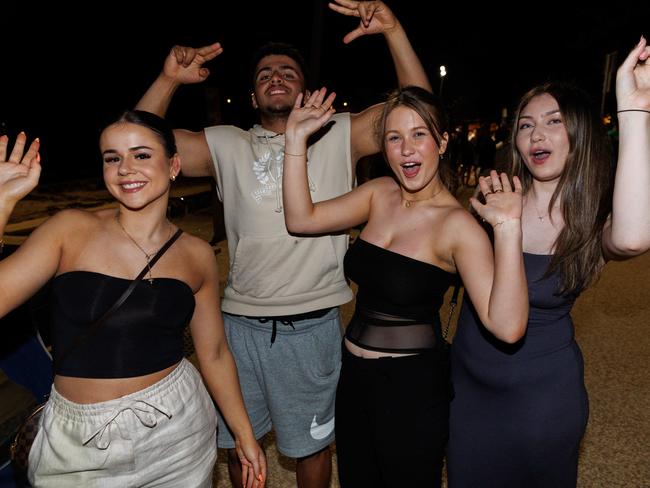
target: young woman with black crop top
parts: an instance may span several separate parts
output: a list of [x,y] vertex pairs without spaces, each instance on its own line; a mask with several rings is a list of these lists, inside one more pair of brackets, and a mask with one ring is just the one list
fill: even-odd
[[345,257],[346,274],[359,285],[355,314],[345,333],[343,365],[337,393],[336,416],[336,440],[341,486],[346,487],[409,486],[440,486],[443,451],[447,438],[450,395],[448,371],[444,364],[438,308],[453,275],[459,274],[484,323],[498,338],[514,343],[524,333],[528,311],[521,242],[521,185],[516,177],[513,190],[506,174],[479,181],[486,196],[486,205],[472,199],[473,208],[494,228],[495,242],[494,254],[486,233],[450,192],[446,163],[443,158],[448,140],[446,119],[438,97],[418,87],[406,87],[388,99],[378,124],[378,138],[384,155],[395,176],[373,179],[341,197],[313,204],[308,185],[309,159],[306,140],[327,129],[335,94],[326,97],[325,88],[314,93],[303,103],[299,97],[287,123],[283,186],[286,227],[296,234],[318,234],[343,231],[365,222],[365,226]]
[[[0,317],[25,301],[53,277],[52,329],[55,376],[51,394],[29,457],[29,480],[33,486],[180,486],[197,487],[212,486],[212,474],[216,453],[216,418],[214,406],[197,371],[182,355],[182,329],[189,323],[204,380],[238,441],[238,450],[249,486],[263,486],[266,473],[264,456],[255,440],[241,397],[235,365],[225,339],[219,304],[218,274],[211,246],[188,233],[180,236],[156,263],[150,264],[151,259],[178,229],[166,218],[170,184],[181,169],[173,135],[163,119],[147,112],[130,111],[103,130],[100,140],[105,184],[117,202],[116,208],[98,211],[64,210],[39,226],[16,252],[0,262]],[[39,140],[34,140],[25,153],[26,135],[20,133],[9,156],[7,135],[0,137],[0,236],[16,203],[36,187],[40,173]],[[111,307],[144,267],[146,274],[129,296],[92,334],[85,335],[92,323]]]

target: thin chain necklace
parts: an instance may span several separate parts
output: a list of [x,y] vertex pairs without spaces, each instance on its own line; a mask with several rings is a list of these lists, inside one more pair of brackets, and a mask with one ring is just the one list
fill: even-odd
[[[532,199],[534,208],[537,215],[538,220],[542,223],[544,222],[544,218],[551,215],[550,214],[549,212],[548,212],[544,214],[540,214],[537,204],[536,200],[534,198]],[[556,208],[558,207],[558,205],[554,205],[554,206],[551,210],[551,211]]]
[[409,200],[402,197],[402,200],[404,204],[404,207],[409,208],[413,205],[418,202],[426,201],[432,199],[436,196],[442,191],[444,187],[442,187],[431,196],[423,199],[419,199]]
[[[146,259],[146,264],[148,271],[148,280],[150,284],[153,284],[152,270],[151,269],[150,262],[160,249],[160,248],[152,253],[147,253],[138,243],[126,230],[120,221],[120,215],[119,210],[115,216],[117,222],[120,227],[124,233],[130,240],[144,255]],[[167,239],[166,238],[165,243],[168,241],[171,235],[172,227],[169,223],[169,231]]]

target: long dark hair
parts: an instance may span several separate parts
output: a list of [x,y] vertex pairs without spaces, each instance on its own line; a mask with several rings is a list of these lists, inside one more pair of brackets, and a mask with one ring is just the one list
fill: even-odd
[[177,148],[174,134],[172,128],[165,119],[153,113],[140,110],[127,110],[120,115],[119,118],[109,125],[122,122],[126,122],[131,123],[145,127],[157,134],[163,143],[167,157],[172,158],[177,152]]
[[569,150],[563,172],[549,203],[548,211],[550,215],[556,199],[560,198],[564,225],[554,244],[554,251],[547,275],[559,270],[561,277],[559,293],[577,293],[589,286],[597,279],[602,266],[602,234],[604,225],[611,210],[614,168],[609,145],[603,127],[588,95],[576,86],[564,83],[550,82],[533,88],[522,97],[516,111],[512,136],[512,174],[521,178],[524,194],[531,188],[533,179],[516,147],[516,140],[521,112],[534,97],[544,94],[550,95],[557,101],[569,139]]
[[[447,115],[439,97],[424,89],[416,86],[408,86],[391,93],[384,105],[382,113],[376,124],[376,137],[385,160],[388,161],[386,153],[385,139],[386,121],[389,115],[395,108],[403,106],[412,109],[422,118],[438,146],[442,144],[444,134],[448,133],[449,123]],[[453,194],[456,188],[457,184],[447,158],[441,155],[438,165],[438,174],[444,186]]]

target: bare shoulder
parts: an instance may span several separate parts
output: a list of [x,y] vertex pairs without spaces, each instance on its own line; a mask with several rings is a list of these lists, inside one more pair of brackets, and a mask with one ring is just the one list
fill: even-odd
[[[69,234],[83,231],[83,235],[87,235],[92,226],[100,225],[101,219],[97,212],[92,212],[80,209],[66,209],[58,212],[49,219],[42,225],[52,230],[65,232]],[[110,210],[114,213],[116,211]],[[101,212],[107,212],[106,210]]]
[[382,176],[370,180],[363,184],[374,185],[378,187],[383,188],[399,189],[399,186],[393,178],[389,176]]
[[185,265],[189,267],[195,272],[202,274],[210,273],[216,270],[216,261],[213,248],[209,243],[202,239],[187,232],[183,232],[182,236],[177,243],[181,249]]
[[382,177],[375,178],[361,184],[358,188],[364,188],[368,191],[377,192],[383,192],[398,191],[399,187],[396,183],[394,179],[388,176],[384,176]]
[[451,225],[474,226],[480,228],[476,219],[468,210],[459,205],[457,206],[450,206],[445,219],[447,223]]
[[214,251],[211,245],[203,239],[184,231],[179,242],[183,247],[185,251],[198,258],[206,257],[207,256],[214,257]]
[[447,237],[454,245],[465,242],[470,242],[478,238],[486,238],[487,235],[474,216],[459,204],[458,206],[450,206],[443,219],[442,223],[443,235]]

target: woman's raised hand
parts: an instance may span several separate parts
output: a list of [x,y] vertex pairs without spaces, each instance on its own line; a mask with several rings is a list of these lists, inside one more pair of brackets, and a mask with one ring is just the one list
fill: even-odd
[[492,170],[489,177],[479,177],[479,184],[480,192],[484,195],[486,203],[482,204],[474,197],[470,198],[470,203],[479,216],[491,225],[495,227],[507,221],[521,219],[523,204],[521,182],[517,176],[513,176],[513,188],[506,173],[502,173],[499,176],[496,171]]
[[16,138],[11,154],[7,157],[9,139],[7,135],[0,136],[0,206],[5,206],[12,209],[14,205],[37,186],[41,171],[39,150],[40,142],[38,138],[33,140],[25,153],[25,149],[27,138],[23,131]]
[[639,43],[633,48],[619,68],[617,72],[616,83],[616,93],[618,110],[628,110],[632,109],[643,110],[650,110],[650,49],[645,38],[641,37]]
[[310,94],[303,103],[303,94],[298,95],[288,119],[286,128],[287,146],[290,138],[292,142],[299,142],[304,143],[308,137],[322,127],[330,118],[334,114],[335,110],[332,104],[336,96],[334,92],[330,93],[326,98],[327,91],[324,87]]

